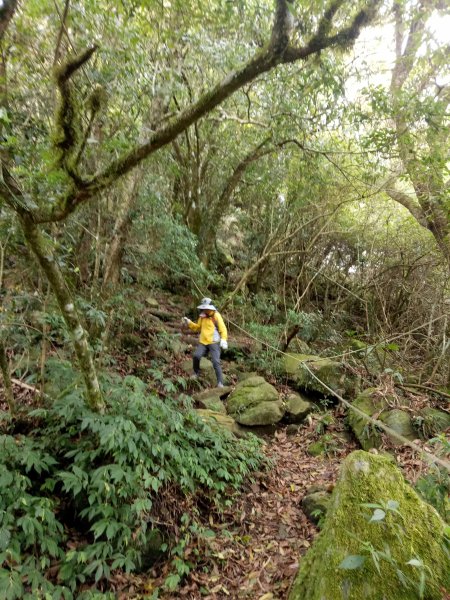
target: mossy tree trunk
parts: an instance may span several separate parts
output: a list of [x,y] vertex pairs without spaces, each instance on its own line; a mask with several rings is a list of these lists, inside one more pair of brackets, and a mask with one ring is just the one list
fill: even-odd
[[14,414],[16,409],[16,406],[13,391],[12,384],[6,350],[5,345],[3,339],[0,339],[0,369],[3,378],[5,398],[11,413]]
[[118,207],[118,213],[114,225],[112,236],[107,248],[104,263],[103,273],[102,290],[112,289],[119,283],[122,258],[124,251],[124,247],[128,231],[132,222],[132,217],[133,209],[137,199],[139,191],[139,179],[141,175],[140,169],[132,174],[132,176],[124,187],[123,192],[123,198]]
[[87,335],[75,306],[74,301],[64,277],[58,265],[49,241],[45,239],[40,230],[33,222],[29,215],[25,213],[20,215],[23,232],[28,244],[38,261],[46,277],[57,300],[59,308],[67,326],[78,361],[85,385],[88,405],[95,411],[103,412],[105,408],[91,351],[89,345]]

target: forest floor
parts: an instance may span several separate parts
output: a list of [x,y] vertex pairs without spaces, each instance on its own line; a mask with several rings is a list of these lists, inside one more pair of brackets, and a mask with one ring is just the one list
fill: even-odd
[[[264,452],[271,464],[267,469],[256,474],[241,492],[232,498],[232,506],[221,513],[205,511],[204,524],[212,532],[210,537],[198,539],[185,548],[183,560],[192,563],[191,571],[174,592],[153,592],[162,586],[172,567],[169,561],[156,564],[151,571],[140,575],[127,575],[116,570],[109,584],[119,600],[147,598],[165,600],[220,600],[225,599],[248,600],[286,600],[301,559],[313,542],[319,531],[302,510],[302,499],[311,488],[331,490],[337,478],[341,461],[359,445],[346,431],[344,409],[338,405],[331,410],[332,418],[325,422],[322,413],[313,413],[294,431],[286,426],[279,426],[274,433],[264,436]],[[385,439],[384,447],[393,452],[407,479],[414,484],[427,466],[407,447],[390,447]],[[37,399],[32,387],[20,382],[14,382],[16,400],[21,404],[33,405]],[[140,348],[135,359],[119,360],[119,370],[126,372],[140,366],[146,367],[149,359],[144,348]],[[179,330],[179,316],[175,308],[164,312],[158,311],[165,321],[162,328],[174,331]],[[308,454],[308,447],[325,434],[329,437],[329,450],[318,457]],[[171,363],[173,374],[181,373],[178,365]],[[6,408],[0,389],[0,407]]]
[[[264,472],[257,473],[253,480],[233,501],[233,506],[219,517],[211,514],[207,525],[216,534],[199,548],[202,557],[176,592],[160,593],[157,597],[162,600],[188,599],[221,600],[225,599],[248,600],[286,600],[301,559],[313,542],[319,530],[308,519],[302,509],[301,502],[307,491],[315,488],[333,490],[342,459],[360,446],[350,438],[330,453],[318,457],[310,456],[307,451],[309,445],[317,440],[321,433],[320,419],[312,418],[292,436],[282,427],[265,443],[265,453],[273,465]],[[156,566],[149,575],[116,580],[119,599],[150,597],[153,590],[162,585],[171,565],[165,563]],[[424,466],[406,446],[395,451],[397,461],[412,484],[420,474]],[[342,441],[344,432],[343,410],[338,406],[334,411],[336,419],[327,430],[331,438]],[[196,547],[195,543],[185,551],[185,560],[195,553]]]

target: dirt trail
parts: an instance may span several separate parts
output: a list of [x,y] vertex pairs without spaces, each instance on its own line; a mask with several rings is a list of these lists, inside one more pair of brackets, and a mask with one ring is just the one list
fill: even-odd
[[[312,420],[294,435],[288,435],[285,430],[278,431],[266,444],[265,453],[275,464],[269,471],[258,474],[253,483],[249,484],[220,522],[211,517],[208,525],[216,534],[201,550],[204,558],[190,574],[176,592],[159,595],[162,600],[174,600],[180,598],[191,600],[220,600],[224,599],[255,600],[279,600],[286,599],[297,570],[299,558],[307,551],[317,533],[316,527],[309,522],[301,507],[301,501],[307,489],[316,484],[324,488],[333,486],[340,464],[344,457],[354,449],[354,443],[348,443],[331,456],[312,457],[307,454],[307,447],[319,437],[317,420]],[[162,582],[161,571],[156,578],[147,582],[147,592]],[[338,435],[339,424],[331,428],[330,435]],[[195,548],[190,548],[186,551],[188,556]]]

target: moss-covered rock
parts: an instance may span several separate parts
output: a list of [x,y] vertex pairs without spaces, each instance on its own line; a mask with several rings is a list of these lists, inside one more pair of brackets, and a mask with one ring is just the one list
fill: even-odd
[[[348,413],[348,421],[350,426],[355,434],[363,449],[366,450],[379,447],[381,443],[381,437],[378,429],[372,425],[360,415],[350,409]],[[386,402],[376,395],[377,388],[368,388],[359,394],[356,399],[352,402],[352,406],[354,406],[369,416],[377,414],[387,406]]]
[[319,490],[306,494],[303,498],[301,502],[302,509],[307,516],[313,523],[318,524],[321,519],[322,521],[327,511],[331,498],[331,494],[325,490]]
[[208,389],[193,395],[193,399],[195,400],[197,406],[204,409],[207,409],[224,414],[226,414],[226,409],[223,401],[222,400],[232,391],[232,387],[222,388],[218,388]]
[[199,402],[200,406],[206,409],[221,413],[225,415],[226,413],[226,409],[224,404],[218,396],[210,396],[205,398]]
[[292,393],[287,396],[286,401],[286,410],[285,419],[290,423],[301,423],[306,417],[314,408],[314,404],[297,393]]
[[[403,437],[411,441],[417,438],[417,435],[414,431],[410,415],[406,412],[399,409],[393,409],[380,415],[380,420],[397,433]],[[394,445],[400,445],[403,443],[394,436],[387,434],[389,438]]]
[[[214,386],[217,384],[217,378],[212,363],[209,359],[203,358],[200,364],[200,375],[201,379],[209,385]],[[188,359],[183,361],[181,365],[182,369],[188,374],[193,374],[193,366],[192,359]]]
[[423,437],[427,438],[435,436],[444,431],[450,427],[450,414],[441,410],[430,407],[425,407],[419,414],[422,420],[420,426],[420,431]]
[[151,308],[159,308],[159,303],[155,298],[151,297],[147,297],[145,300],[146,304]]
[[[429,600],[443,600],[443,590],[450,586],[450,560],[445,548],[444,523],[435,510],[429,505],[421,500],[414,490],[407,484],[398,468],[385,458],[362,451],[356,451],[346,458],[342,466],[341,475],[332,495],[321,533],[303,559],[288,600],[412,600],[422,598]],[[385,506],[384,515],[377,513],[378,520],[369,521],[375,509],[365,507],[366,502]],[[425,574],[425,587],[423,597],[419,593],[421,573]],[[362,562],[357,568],[348,568],[350,556],[358,557],[355,563]]]
[[312,355],[290,353],[284,357],[284,374],[294,383],[296,388],[300,391],[305,390],[311,390],[329,397],[330,393],[309,371],[309,370],[335,392],[342,393],[346,390],[346,377],[343,365],[330,359]]
[[208,422],[211,427],[215,427],[222,428],[226,429],[238,437],[242,437],[245,436],[245,433],[234,420],[233,418],[225,414],[211,410],[207,409],[196,409],[196,411],[199,415],[204,421]]
[[260,376],[252,376],[239,383],[228,399],[227,406],[227,412],[240,424],[249,426],[268,425],[274,424],[280,421],[283,416],[283,412],[282,403],[279,397],[277,390]]

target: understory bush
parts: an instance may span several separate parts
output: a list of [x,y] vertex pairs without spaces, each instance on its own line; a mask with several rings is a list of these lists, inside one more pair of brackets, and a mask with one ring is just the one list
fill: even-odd
[[[416,489],[423,498],[436,509],[447,523],[450,523],[450,501],[449,497],[450,481],[450,474],[446,469],[437,465],[430,465],[426,473],[419,478],[416,484]],[[436,454],[447,459],[450,457],[450,443],[443,433],[435,438],[431,439],[428,443],[434,447]]]
[[50,406],[32,411],[18,421],[3,418],[0,439],[0,597],[5,599],[93,597],[93,590],[104,590],[112,570],[121,569],[127,572],[138,570],[145,561],[144,554],[158,533],[162,551],[181,545],[176,535],[186,506],[198,499],[201,505],[219,510],[224,504],[230,504],[233,493],[250,473],[261,465],[262,457],[257,439],[235,440],[230,433],[213,430],[196,416],[187,396],[178,401],[162,399],[148,393],[143,382],[133,377],[103,376],[102,385],[108,408],[104,415],[92,412],[83,401],[82,392],[76,383]]

